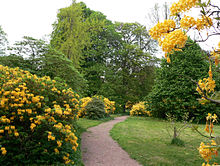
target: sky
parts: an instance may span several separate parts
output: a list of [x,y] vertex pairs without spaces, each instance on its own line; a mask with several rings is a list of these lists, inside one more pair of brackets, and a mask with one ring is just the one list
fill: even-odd
[[[21,41],[23,36],[30,36],[38,39],[44,37],[52,32],[52,24],[55,22],[57,13],[59,9],[69,6],[73,0],[0,0],[0,24],[5,32],[7,33],[7,37],[11,45],[16,41]],[[89,8],[93,10],[102,12],[109,19],[113,21],[128,22],[138,22],[144,25],[148,24],[147,16],[150,11],[150,9],[154,7],[155,3],[164,4],[166,1],[170,3],[178,0],[76,0],[76,2],[83,1]],[[219,4],[220,4],[220,0],[212,0]]]
[[[9,42],[12,44],[16,41],[20,41],[23,36],[30,36],[36,38],[41,38],[51,33],[52,31],[52,24],[55,22],[57,13],[60,8],[66,7],[71,4],[72,0],[0,0],[0,24],[5,32],[7,33]],[[82,0],[86,5],[93,10],[102,12],[109,19],[113,21],[128,22],[138,22],[145,25],[147,21],[146,16],[149,9],[153,7],[156,2],[161,3],[166,1],[164,0],[116,0]],[[79,3],[81,0],[77,0]]]

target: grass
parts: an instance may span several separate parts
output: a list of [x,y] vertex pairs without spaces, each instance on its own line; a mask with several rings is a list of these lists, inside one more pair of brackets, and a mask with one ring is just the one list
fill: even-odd
[[[200,156],[197,149],[202,141],[205,142],[210,142],[206,138],[202,137],[197,133],[193,132],[190,128],[185,129],[181,134],[180,139],[184,141],[185,146],[179,146],[171,145],[171,138],[166,130],[166,126],[167,126],[169,122],[151,118],[135,117],[129,117],[126,121],[116,124],[111,131],[111,135],[113,139],[117,141],[124,150],[128,152],[131,157],[136,160],[141,164],[145,166],[196,166],[201,165],[204,161]],[[214,129],[216,135],[220,135],[220,126],[215,126]],[[199,125],[199,128],[203,133],[204,125]],[[214,161],[220,161],[220,157],[218,156]]]

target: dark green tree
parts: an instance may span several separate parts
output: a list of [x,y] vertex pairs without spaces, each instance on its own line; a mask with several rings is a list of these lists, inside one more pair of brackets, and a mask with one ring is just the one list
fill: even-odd
[[188,112],[190,117],[196,117],[198,121],[205,118],[208,112],[214,112],[218,114],[217,107],[215,104],[209,104],[203,105],[198,102],[198,100],[201,96],[197,93],[196,89],[197,85],[191,80],[199,81],[197,80],[207,77],[207,72],[209,68],[209,64],[208,61],[204,55],[204,53],[198,45],[190,40],[188,40],[186,47],[180,52],[175,52],[174,54],[170,55],[171,59],[171,63],[167,63],[166,59],[163,58],[160,68],[157,69],[155,84],[152,91],[149,96],[151,108],[153,115],[161,118],[165,118],[167,113],[176,116],[180,120],[183,115]]
[[155,51],[156,44],[155,41],[151,40],[146,28],[138,23],[116,23],[116,32],[118,32],[121,37],[116,53],[111,55],[110,61],[108,65],[112,69],[111,74],[113,77],[107,82],[111,82],[113,84],[104,87],[112,86],[113,90],[113,93],[117,98],[124,111],[125,109],[125,105],[128,101],[132,102],[136,102],[142,100],[150,91],[152,86],[154,75],[154,66],[157,60],[158,59],[150,55]]
[[109,20],[106,19],[106,16],[99,12],[91,10],[92,9],[87,8],[85,4],[81,4],[84,5],[83,10],[87,23],[88,26],[89,24],[90,29],[89,33],[90,37],[90,45],[86,46],[83,52],[84,59],[82,63],[81,64],[81,69],[84,74],[85,78],[88,82],[89,87],[87,92],[88,96],[92,96],[100,92],[100,88],[103,86],[105,78],[108,73],[109,68],[108,68],[107,64],[117,48],[120,43],[120,36],[115,30],[114,24]]

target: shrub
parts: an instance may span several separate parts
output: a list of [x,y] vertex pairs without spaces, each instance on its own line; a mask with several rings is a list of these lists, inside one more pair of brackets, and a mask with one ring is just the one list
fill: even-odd
[[101,96],[93,96],[93,98],[90,97],[85,97],[81,99],[80,100],[81,104],[80,106],[81,108],[79,112],[79,116],[83,118],[86,117],[90,118],[88,117],[88,113],[86,109],[87,104],[93,100],[91,99],[95,98],[101,101],[102,103],[103,101],[104,106],[104,110],[106,114],[114,113],[115,109],[115,102],[113,101],[111,101],[107,98],[105,98]]
[[43,77],[41,78],[31,74],[18,68],[13,68],[5,67],[0,65],[0,146],[2,151],[2,155],[0,158],[0,163],[4,163],[4,165],[31,165],[35,164],[40,165],[46,165],[66,163],[65,164],[71,163],[77,160],[75,157],[78,145],[77,141],[76,130],[73,122],[78,118],[79,96],[70,89],[59,85],[56,81],[52,80],[48,77]]
[[86,105],[85,109],[86,113],[86,117],[89,119],[100,119],[104,118],[109,117],[109,114],[105,112],[105,106],[103,102],[104,101],[102,101],[99,99],[95,97],[93,97],[91,101]]
[[114,113],[115,109],[115,102],[114,101],[110,101],[109,99],[102,96],[94,96],[94,97],[99,99],[104,102],[105,107],[105,111],[107,114]]
[[144,102],[140,102],[132,106],[132,108],[130,112],[130,116],[151,116],[151,112],[147,110],[148,105]]

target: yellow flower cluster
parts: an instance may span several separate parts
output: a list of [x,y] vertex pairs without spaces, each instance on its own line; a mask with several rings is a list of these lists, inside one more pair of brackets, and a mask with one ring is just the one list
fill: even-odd
[[[202,141],[199,148],[198,149],[200,154],[204,159],[207,163],[208,164],[203,163],[204,166],[208,166],[209,165],[209,161],[211,160],[213,155],[216,155],[216,157],[218,153],[217,150],[216,142],[213,139],[210,146],[210,144],[205,145]],[[206,118],[206,124],[205,131],[209,133],[210,133],[210,136],[213,132],[213,127],[214,127],[213,123],[217,121],[217,117],[218,118],[216,114],[213,115],[209,113],[208,114]]]
[[187,30],[192,27],[196,25],[196,22],[194,18],[190,16],[184,16],[180,21],[180,25],[182,28]]
[[207,27],[209,28],[210,27],[213,25],[212,19],[211,18],[206,16],[202,16],[202,18],[197,18],[196,24],[196,28],[198,31],[202,30]]
[[202,90],[201,92],[200,87],[204,92],[205,90],[206,94],[213,92],[214,92],[214,88],[216,87],[215,80],[213,80],[212,75],[211,65],[209,71],[209,77],[207,78],[202,79],[204,80],[199,80],[198,85],[200,86],[196,89],[199,93],[199,94],[203,95]]
[[193,7],[197,5],[196,4],[200,1],[198,0],[180,0],[176,3],[173,3],[171,7],[170,6],[171,15],[173,15],[173,16],[181,12],[185,12],[189,10]]
[[[210,144],[205,145],[202,141],[199,148],[198,149],[200,154],[204,159],[208,164],[211,159],[212,159],[212,155],[217,155],[217,148],[215,147],[216,145],[216,143],[213,139],[210,146]],[[206,163],[202,164],[205,165],[205,164]]]
[[182,30],[178,29],[175,30],[176,25],[174,21],[175,20],[166,20],[162,23],[159,23],[149,30],[149,34],[150,34],[152,38],[158,41],[160,46],[162,46],[162,50],[165,52],[165,56],[169,64],[170,60],[169,55],[167,58],[168,53],[172,53],[174,51],[181,51],[181,47],[182,49],[185,45],[187,38],[187,36]]
[[7,151],[5,148],[6,147],[1,147],[2,155],[6,155]]
[[[78,145],[74,127],[70,125],[71,120],[75,120],[79,115],[79,95],[75,93],[70,89],[59,89],[56,85],[56,81],[52,80],[48,77],[44,77],[40,78],[26,71],[21,70],[18,68],[11,68],[0,65],[0,110],[1,108],[0,117],[0,144],[2,155],[6,155],[7,152],[5,147],[3,147],[5,141],[19,137],[25,132],[28,133],[30,138],[34,137],[34,133],[39,132],[42,134],[48,132],[47,138],[48,142],[45,146],[57,144],[57,147],[53,149],[55,154],[60,155],[59,150],[62,150],[61,146],[65,143],[72,145],[72,149],[76,152]],[[70,159],[66,155],[63,163],[69,163]],[[48,148],[43,151],[52,153]],[[46,142],[38,142],[42,145]],[[57,99],[54,102],[53,99]]]
[[130,116],[147,116],[145,115],[150,116],[151,116],[151,112],[146,110],[148,105],[146,104],[144,103],[146,102],[140,102],[132,106],[132,108],[130,112]]
[[213,114],[208,113],[208,116],[206,118],[206,126],[204,130],[209,133],[211,134],[215,131],[213,131],[214,124],[213,123],[217,121],[217,115],[216,114],[212,115]]
[[80,101],[81,105],[79,106],[81,107],[79,111],[79,117],[83,117],[83,119],[86,115],[86,113],[85,108],[90,101],[92,101],[92,98],[90,97],[83,97],[85,98],[81,98]]
[[115,101],[111,101],[107,98],[104,98],[105,111],[107,114],[112,113],[114,113],[115,109]]
[[217,66],[219,64],[220,60],[220,41],[218,44],[218,48],[216,49],[212,52],[211,51],[212,57],[213,57],[215,61],[215,65]]
[[174,30],[176,26],[175,22],[173,21],[175,20],[167,19],[169,20],[165,20],[164,22],[156,24],[154,27],[149,30],[149,34],[150,34],[152,38],[156,40],[161,39],[165,36],[166,36],[166,34]]
[[182,49],[185,45],[187,38],[187,36],[182,30],[178,29],[176,30],[171,32],[167,34],[164,40],[159,43],[161,46],[162,44],[162,50],[166,53],[172,53],[172,51],[181,51],[181,47]]

